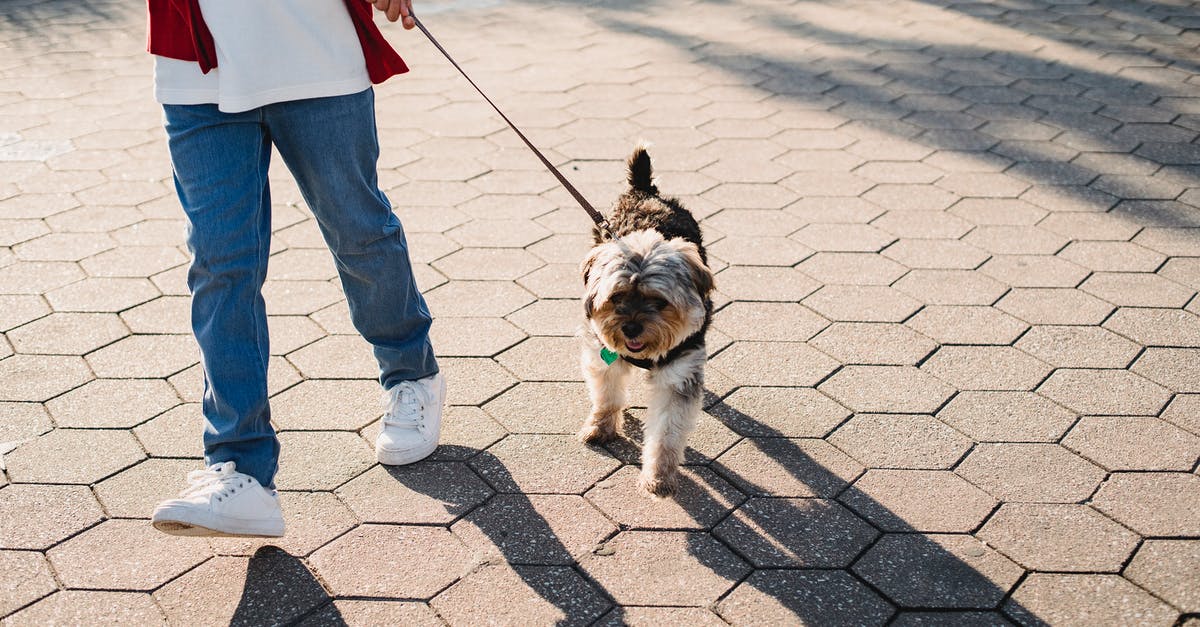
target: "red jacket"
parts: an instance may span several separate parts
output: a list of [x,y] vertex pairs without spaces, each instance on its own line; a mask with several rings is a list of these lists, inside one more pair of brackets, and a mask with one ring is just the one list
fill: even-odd
[[[148,51],[153,54],[180,60],[198,62],[204,74],[218,65],[213,38],[203,19],[198,0],[148,0],[149,25],[148,32]],[[363,0],[344,0],[361,45],[371,83],[380,83],[392,76],[407,72],[408,68],[396,51],[390,46],[373,20],[373,6]]]

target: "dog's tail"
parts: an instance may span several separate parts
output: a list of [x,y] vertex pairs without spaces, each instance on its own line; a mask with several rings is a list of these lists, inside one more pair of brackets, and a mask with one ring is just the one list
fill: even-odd
[[655,194],[657,189],[653,182],[651,160],[645,144],[641,144],[634,151],[628,159],[628,181],[632,189]]

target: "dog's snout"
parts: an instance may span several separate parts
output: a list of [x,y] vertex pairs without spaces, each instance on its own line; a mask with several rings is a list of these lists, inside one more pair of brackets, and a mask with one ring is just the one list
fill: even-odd
[[643,325],[636,322],[627,322],[621,325],[621,330],[627,339],[631,339],[636,338],[643,330]]

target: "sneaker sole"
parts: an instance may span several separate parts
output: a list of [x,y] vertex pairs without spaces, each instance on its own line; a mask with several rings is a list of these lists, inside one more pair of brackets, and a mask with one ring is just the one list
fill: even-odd
[[437,449],[437,442],[433,442],[431,445],[417,449],[405,451],[391,451],[380,449],[376,450],[378,463],[385,465],[405,465],[417,462],[431,455]]
[[[239,519],[222,521],[212,520],[198,520],[195,512],[183,512],[188,516],[174,515],[168,510],[156,510],[153,515],[152,526],[159,531],[170,535],[192,537],[259,537],[278,538],[284,535],[285,529],[283,521],[251,521]],[[182,520],[187,518],[192,520]]]

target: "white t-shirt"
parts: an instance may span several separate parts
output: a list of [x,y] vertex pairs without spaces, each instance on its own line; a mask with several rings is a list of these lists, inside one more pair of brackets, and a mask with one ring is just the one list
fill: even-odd
[[361,47],[350,16],[342,0],[200,0],[201,12],[215,42],[218,67],[203,75],[197,63],[155,56],[155,92],[157,100],[164,104],[216,104],[224,112],[240,112],[277,102],[357,93],[371,86]]

